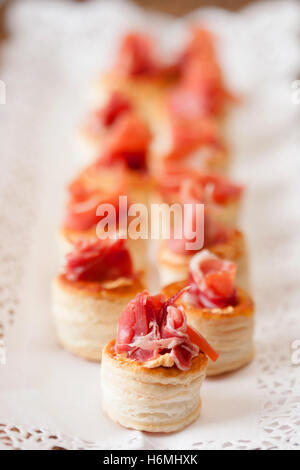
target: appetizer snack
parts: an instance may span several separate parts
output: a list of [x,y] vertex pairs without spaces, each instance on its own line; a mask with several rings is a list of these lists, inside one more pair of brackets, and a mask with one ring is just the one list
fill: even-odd
[[[243,233],[239,230],[221,225],[210,216],[210,211],[206,209],[204,217],[204,227],[199,227],[203,230],[204,242],[201,249],[206,248],[216,255],[224,259],[228,259],[236,263],[237,269],[237,279],[238,285],[248,290],[249,286],[249,279],[248,256],[245,239]],[[158,257],[158,266],[161,284],[163,286],[177,281],[186,280],[188,276],[190,262],[193,256],[197,251],[187,249],[187,244],[194,240],[186,238],[187,231],[184,226],[186,223],[190,223],[188,219],[183,217],[183,226],[179,231],[177,227],[174,227],[172,235],[170,239],[161,241]]]
[[238,219],[243,191],[243,187],[215,174],[203,173],[187,168],[182,165],[164,165],[163,169],[160,174],[158,186],[162,201],[170,204],[177,203],[184,203],[192,201],[208,205],[213,219],[222,224],[236,226]]
[[136,114],[129,112],[125,112],[119,117],[117,121],[110,129],[94,157],[94,162],[82,171],[78,178],[74,181],[73,186],[80,184],[90,190],[97,190],[105,188],[109,190],[115,186],[115,179],[122,181],[122,182],[132,202],[147,204],[148,193],[153,189],[153,180],[150,175],[148,161],[148,152],[151,136],[148,128],[144,121],[139,118]]
[[98,80],[93,91],[93,100],[97,103],[102,103],[106,100],[107,94],[116,91],[126,96],[136,108],[149,122],[151,127],[154,117],[159,115],[166,89],[176,80],[179,69],[177,64],[169,64],[164,62],[159,56],[156,50],[154,41],[148,35],[135,32],[131,32],[126,35],[121,42],[115,63],[112,69]]
[[134,272],[130,255],[123,240],[110,240],[80,240],[73,246],[73,251],[66,256],[65,270],[55,279],[53,294],[53,310],[57,331],[58,341],[67,350],[86,359],[94,361],[100,361],[102,348],[115,334],[118,319],[124,307],[143,287],[139,273]]
[[[83,238],[88,240],[93,239],[100,234],[101,238],[122,238],[123,228],[120,224],[120,220],[127,218],[127,224],[126,231],[128,226],[127,209],[127,205],[120,205],[120,196],[127,196],[127,188],[122,175],[119,171],[120,167],[116,167],[114,173],[105,174],[104,171],[101,179],[100,173],[94,173],[88,169],[76,180],[69,187],[69,197],[62,226],[59,233],[60,250],[63,256],[71,250],[75,242]],[[128,237],[128,248],[131,254],[134,264],[134,268],[138,271],[144,270],[146,273],[147,258],[146,240],[141,238],[133,239]],[[106,233],[107,224],[110,224],[110,233]],[[110,213],[106,212],[105,207],[110,208]],[[128,205],[132,202],[129,200]],[[101,223],[104,227],[100,226]]]
[[170,165],[176,165],[181,164],[191,169],[208,172],[215,172],[219,174],[226,174],[229,166],[229,153],[228,146],[225,142],[221,134],[219,125],[216,119],[210,116],[177,118],[171,115],[164,123],[160,123],[160,129],[154,135],[154,139],[151,148],[151,161],[154,168],[159,170],[161,163],[166,163]]
[[180,74],[180,80],[178,86],[171,91],[169,98],[169,105],[174,113],[180,116],[197,117],[205,115],[214,115],[218,117],[223,117],[229,106],[237,101],[236,97],[227,89],[217,55],[215,44],[215,39],[209,31],[201,27],[196,27],[191,32],[190,40],[187,44],[179,60]]
[[177,303],[183,306],[186,313],[188,322],[198,331],[205,336],[210,343],[219,353],[219,360],[215,363],[208,361],[207,375],[215,375],[235,370],[247,364],[252,360],[254,352],[253,340],[254,318],[254,304],[248,293],[234,284],[236,265],[232,261],[223,260],[204,249],[191,259],[188,281],[178,282],[165,287],[163,293],[169,296],[188,285],[189,289]]
[[79,142],[85,161],[89,162],[94,160],[99,154],[101,150],[101,146],[105,144],[105,140],[110,131],[117,123],[120,118],[126,114],[133,111],[133,106],[127,96],[120,92],[116,91],[112,91],[112,93],[108,95],[102,106],[99,106],[88,114],[79,134]]
[[174,304],[182,292],[177,293],[173,298],[166,300],[162,295],[150,296],[146,291],[139,294],[125,307],[119,320],[116,339],[108,343],[103,350],[103,360],[101,370],[103,407],[111,419],[126,427],[151,432],[171,432],[184,428],[197,418],[201,409],[200,388],[205,376],[208,355],[213,361],[219,357],[202,336],[198,335],[193,329],[187,326],[183,308]]

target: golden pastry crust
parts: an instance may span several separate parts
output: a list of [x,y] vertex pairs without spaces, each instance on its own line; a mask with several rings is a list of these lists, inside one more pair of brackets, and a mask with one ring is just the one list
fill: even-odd
[[116,333],[118,319],[123,309],[136,294],[145,288],[139,278],[131,279],[122,279],[109,283],[102,284],[98,283],[80,282],[73,282],[68,280],[65,274],[61,274],[55,279],[53,287],[53,311],[59,343],[66,349],[77,355],[90,360],[97,361],[101,361],[101,351],[103,347]]
[[[219,357],[216,362],[208,361],[207,376],[217,375],[235,370],[247,364],[253,359],[254,351],[253,341],[254,323],[254,305],[253,301],[247,292],[238,287],[237,294],[238,302],[236,306],[230,306],[222,309],[218,308],[211,309],[203,308],[199,308],[192,305],[184,297],[177,302],[183,306],[187,317],[188,323],[202,334],[215,350],[219,353]],[[165,287],[162,291],[163,294],[169,297],[173,295],[188,284],[184,281],[175,283]]]
[[113,299],[121,297],[134,297],[136,293],[142,291],[144,287],[138,275],[133,278],[121,278],[116,280],[103,283],[99,282],[75,281],[70,281],[64,272],[57,277],[55,282],[59,287],[59,288],[72,295],[83,297],[92,297],[96,299]]
[[173,432],[184,428],[197,418],[201,410],[200,388],[205,376],[207,359],[202,352],[193,360],[191,369],[187,371],[181,371],[175,367],[166,367],[146,368],[143,364],[118,355],[114,351],[114,341],[110,341],[103,350],[103,360],[101,370],[103,408],[112,420],[128,428],[151,432]]
[[187,371],[181,371],[176,366],[170,367],[163,367],[163,366],[152,368],[145,367],[143,362],[139,362],[135,360],[132,360],[124,356],[115,353],[114,347],[115,345],[115,340],[111,340],[105,347],[103,352],[106,356],[108,361],[113,361],[115,367],[123,369],[128,373],[138,378],[144,383],[154,383],[158,382],[163,383],[186,383],[187,380],[191,381],[198,376],[199,373],[205,370],[208,361],[206,356],[201,352],[193,359],[191,368]]

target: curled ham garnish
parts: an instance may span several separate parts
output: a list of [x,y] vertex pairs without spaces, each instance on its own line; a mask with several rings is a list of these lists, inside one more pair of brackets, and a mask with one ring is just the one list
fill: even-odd
[[66,260],[65,271],[67,279],[71,281],[76,281],[99,282],[112,281],[120,278],[133,276],[133,267],[131,257],[123,239],[107,239],[102,240],[96,239],[91,240],[81,239],[75,244],[72,252],[66,255]]
[[111,129],[106,142],[102,153],[98,161],[107,164],[113,164],[117,162],[124,162],[127,168],[134,170],[147,170],[147,157],[148,149],[151,139],[151,135],[148,127],[142,119],[133,112],[129,112],[122,115]]
[[[198,116],[205,114],[217,114],[221,113],[228,102],[237,101],[226,88],[224,82],[215,49],[213,36],[207,31],[201,28],[196,28],[193,32],[191,40],[186,47],[180,60],[181,80],[179,87],[175,92],[177,99],[171,99],[171,107],[172,111],[175,115],[182,114],[188,115],[189,107],[184,105],[184,96],[189,95],[189,106],[194,96],[194,105],[193,110],[199,112]],[[184,95],[184,89],[186,94]]]
[[[192,360],[201,350],[213,360],[217,359],[217,353],[211,348],[203,337],[187,326],[185,313],[182,307],[178,307],[174,302],[187,290],[185,288],[167,301],[163,295],[150,296],[147,291],[138,294],[124,309],[119,320],[115,345],[115,351],[119,354],[125,354],[129,358],[140,362],[144,362],[155,359],[160,355],[169,352],[179,370],[188,370],[191,366]],[[190,331],[194,341],[192,343],[189,333]]]
[[166,164],[159,178],[160,189],[163,196],[167,199],[173,195],[177,200],[181,192],[182,193],[184,181],[188,179],[191,183],[195,198],[202,202],[220,204],[225,204],[230,201],[238,199],[242,196],[243,190],[243,186],[233,183],[227,179],[217,175],[198,172],[190,168],[183,166],[171,164]]
[[191,259],[189,274],[189,283],[190,287],[189,294],[196,306],[207,308],[223,308],[236,305],[236,289],[234,284],[236,272],[236,264],[230,261],[223,260],[206,250],[203,250]]
[[166,78],[171,77],[177,72],[179,68],[177,64],[172,65],[163,64],[157,55],[154,42],[148,35],[139,33],[131,32],[126,35],[123,40],[120,47],[116,67],[118,72],[127,76],[136,78],[141,77],[162,77]]
[[174,254],[183,256],[195,254],[203,248],[208,248],[220,244],[226,243],[230,237],[232,232],[230,228],[222,226],[210,217],[206,208],[204,209],[204,227],[199,228],[203,230],[204,238],[204,242],[202,247],[193,249],[188,248],[189,244],[194,243],[198,235],[191,236],[188,231],[184,226],[184,224],[189,224],[188,227],[191,227],[192,222],[186,218],[183,217],[183,227],[176,227],[172,230],[170,238],[166,240],[167,248]]
[[112,92],[105,105],[99,109],[92,112],[88,119],[87,127],[92,133],[97,134],[101,133],[104,128],[108,128],[117,121],[120,116],[132,109],[131,104],[125,95],[117,91]]
[[[223,226],[211,217],[211,208],[207,205],[206,196],[203,188],[195,186],[193,179],[184,179],[180,187],[179,200],[183,208],[182,226],[175,226],[171,233],[170,239],[165,241],[169,250],[178,255],[190,255],[197,252],[204,247],[209,247],[217,244],[226,243],[232,233],[232,229]],[[204,212],[202,221],[196,221],[198,204],[204,204]],[[203,239],[203,245],[194,249],[189,248],[189,243],[193,243],[197,240]],[[189,210],[184,209],[184,205],[189,205]]]
[[170,159],[183,157],[196,150],[204,146],[217,148],[222,146],[220,135],[219,128],[215,120],[211,117],[195,118],[190,117],[188,118],[175,118],[171,117],[171,127],[173,148],[171,154],[167,157]]
[[199,26],[195,28],[194,27],[189,40],[181,56],[180,61],[180,66],[184,68],[185,63],[195,56],[200,57],[204,59],[211,60],[215,59],[215,39],[213,34],[205,28]]
[[68,229],[78,231],[83,231],[91,229],[94,226],[106,215],[97,215],[97,208],[103,204],[109,204],[113,206],[115,210],[115,214],[111,214],[112,218],[111,223],[118,219],[119,211],[119,193],[111,195],[98,191],[90,191],[86,188],[78,183],[77,183],[72,186],[70,198],[67,204],[65,215],[63,222],[63,226]]

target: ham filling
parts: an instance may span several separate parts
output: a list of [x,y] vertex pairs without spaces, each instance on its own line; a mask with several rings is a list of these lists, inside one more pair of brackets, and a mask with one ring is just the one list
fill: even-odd
[[190,289],[188,294],[197,307],[210,308],[224,308],[236,305],[237,300],[236,295],[236,289],[234,284],[236,272],[236,264],[230,261],[223,260],[206,250],[203,250],[193,257],[190,263],[189,278]]
[[171,164],[166,163],[159,179],[160,189],[162,195],[167,201],[172,196],[178,198],[183,188],[183,180],[190,180],[192,184],[192,189],[195,199],[199,198],[199,202],[202,202],[218,204],[224,204],[240,198],[243,192],[243,186],[235,184],[223,177],[211,174],[200,173],[184,166]]
[[[232,229],[223,226],[212,218],[209,207],[206,200],[205,193],[202,188],[194,185],[193,179],[185,179],[181,185],[179,199],[182,206],[189,205],[189,211],[183,209],[182,226],[176,226],[172,231],[170,238],[166,243],[169,250],[178,255],[189,255],[199,251],[199,249],[227,242],[231,234]],[[204,204],[204,211],[203,224],[196,223],[197,211],[197,204]],[[193,243],[203,237],[203,246],[194,250],[188,249],[188,244]],[[203,233],[199,234],[200,229]]]
[[131,258],[128,250],[125,244],[125,240],[118,239],[114,240],[108,238],[104,240],[94,239],[90,241],[86,240],[80,240],[75,244],[72,252],[66,255],[65,273],[68,280],[73,281],[101,282],[112,281],[121,278],[129,278],[133,276],[133,267]]
[[196,28],[193,32],[191,40],[186,47],[179,61],[181,81],[179,85],[172,93],[170,100],[170,109],[173,115],[190,116],[191,109],[194,117],[200,117],[204,115],[219,114],[223,111],[227,103],[236,100],[226,89],[216,54],[213,36],[207,30],[200,28]]
[[[92,228],[102,219],[106,216],[109,223],[109,216],[111,216],[111,223],[116,223],[119,216],[119,194],[111,195],[98,191],[89,191],[89,190],[77,182],[71,188],[71,194],[67,206],[63,224],[65,228],[76,231],[84,231]],[[97,215],[97,208],[103,204],[109,204],[116,210],[108,212],[103,215]]]
[[178,158],[183,157],[201,147],[214,147],[216,148],[221,146],[221,140],[218,126],[216,122],[213,118],[209,117],[198,118],[188,117],[183,118],[175,116],[171,116],[170,123],[171,121],[171,129],[173,148],[169,158]]
[[103,128],[108,128],[114,124],[120,116],[124,114],[129,111],[131,111],[132,107],[128,99],[118,91],[114,91],[110,96],[107,102],[103,107],[92,112],[88,120],[87,126],[90,131],[94,134],[98,134],[102,132]]
[[177,73],[179,68],[177,64],[163,64],[157,56],[154,43],[148,35],[131,32],[125,36],[121,44],[117,61],[116,68],[118,72],[127,76],[135,78],[142,77],[151,77],[155,78],[159,77],[164,78],[171,78]]
[[151,135],[147,125],[142,119],[133,112],[127,112],[119,117],[119,118],[113,127],[112,127],[105,143],[103,151],[99,158],[99,162],[108,165],[112,165],[119,162],[123,162],[128,169],[143,171],[147,170],[147,157],[148,149],[151,139]]
[[[198,355],[200,349],[202,351],[214,360],[218,357],[215,352],[208,344],[203,337],[187,326],[186,319],[183,308],[176,305],[176,301],[186,289],[184,289],[167,301],[162,295],[150,296],[146,291],[137,295],[127,306],[123,311],[119,320],[118,325],[115,347],[116,354],[124,354],[130,359],[141,362],[145,362],[156,359],[160,355],[169,353],[178,369],[183,370],[188,370],[191,366],[193,358]],[[188,332],[191,331],[193,336],[193,343]]]

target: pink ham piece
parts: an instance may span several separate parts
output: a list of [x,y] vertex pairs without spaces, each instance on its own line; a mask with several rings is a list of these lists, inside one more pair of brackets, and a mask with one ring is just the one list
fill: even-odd
[[138,76],[153,75],[157,70],[158,66],[154,51],[154,46],[150,38],[146,35],[132,32],[127,34],[122,41],[116,66],[118,71],[126,75],[135,77]]
[[174,116],[171,116],[171,124],[173,147],[171,154],[166,158],[170,159],[183,158],[192,152],[202,147],[208,146],[217,148],[221,146],[221,138],[217,122],[211,117],[196,118],[190,117],[182,118]]
[[236,272],[236,267],[235,263],[220,258],[214,255],[207,250],[203,250],[193,257],[190,263],[189,278],[189,284],[190,286],[189,295],[196,306],[206,308],[223,308],[236,305],[236,289],[234,284]]
[[[190,204],[190,211],[183,212],[182,223],[182,227],[175,227],[172,232],[169,240],[165,240],[169,250],[179,255],[189,255],[198,251],[204,247],[208,247],[217,244],[226,243],[233,229],[221,225],[220,223],[214,220],[211,216],[210,208],[207,204],[205,192],[201,186],[196,186],[193,180],[189,178],[183,181],[180,188],[179,201],[182,205]],[[196,228],[196,204],[204,204],[204,226],[199,224],[197,230],[202,230],[204,234],[195,234]],[[203,246],[193,250],[188,249],[187,247],[189,243],[194,243],[197,237],[201,240],[203,235]]]
[[76,281],[99,282],[112,281],[124,277],[129,278],[133,276],[133,267],[131,257],[123,239],[107,239],[103,240],[95,239],[89,241],[85,239],[78,241],[75,245],[72,252],[66,255],[66,260],[65,271],[67,279],[71,281]]
[[169,79],[178,74],[179,70],[179,64],[166,64],[161,61],[156,52],[155,44],[152,39],[152,38],[145,34],[135,32],[131,32],[125,36],[120,47],[116,67],[117,72],[133,78],[162,78]]
[[99,162],[108,165],[113,165],[119,162],[123,162],[128,169],[143,171],[147,170],[147,155],[149,146],[151,139],[151,135],[147,125],[142,119],[133,112],[127,112],[120,117],[111,129],[104,146],[103,151],[99,158]]
[[107,102],[103,107],[92,112],[88,120],[87,126],[90,131],[94,134],[98,134],[102,132],[103,128],[107,128],[114,124],[120,116],[132,109],[132,107],[129,101],[126,96],[115,90],[110,96]]
[[199,349],[210,357],[214,357],[214,351],[208,346],[206,341],[199,334],[197,337],[197,345],[192,342],[188,334],[188,330],[186,322],[186,317],[182,307],[176,306],[175,302],[187,289],[185,288],[177,293],[175,296],[167,301],[163,295],[150,296],[147,290],[139,294],[131,301],[123,311],[119,319],[115,347],[116,354],[125,354],[130,359],[142,362],[152,360],[165,353],[170,353],[178,369],[183,370],[188,370],[191,366],[193,358],[199,353]]
[[241,198],[244,190],[243,186],[232,182],[225,178],[218,175],[200,172],[195,171],[195,170],[179,164],[175,164],[165,163],[164,167],[159,178],[160,191],[166,199],[170,196],[178,197],[183,186],[184,180],[190,180],[195,199],[203,200],[207,203],[224,204]]
[[217,115],[222,113],[227,103],[237,101],[235,97],[226,89],[216,54],[213,35],[202,28],[197,28],[193,31],[191,39],[184,51],[179,61],[181,73],[181,81],[179,87],[175,91],[175,98],[171,99],[171,109],[173,114],[178,115],[189,115],[190,108],[193,101],[193,106],[192,110],[194,115],[198,112],[198,117],[214,114]]
[[83,186],[80,193],[80,184],[76,184],[71,191],[70,198],[67,204],[66,210],[63,222],[63,226],[68,229],[78,231],[83,231],[88,230],[95,226],[104,216],[97,215],[97,208],[102,204],[110,204],[115,209],[115,213],[112,214],[111,223],[116,223],[119,215],[119,193],[113,194],[108,194],[98,191],[89,191]]

